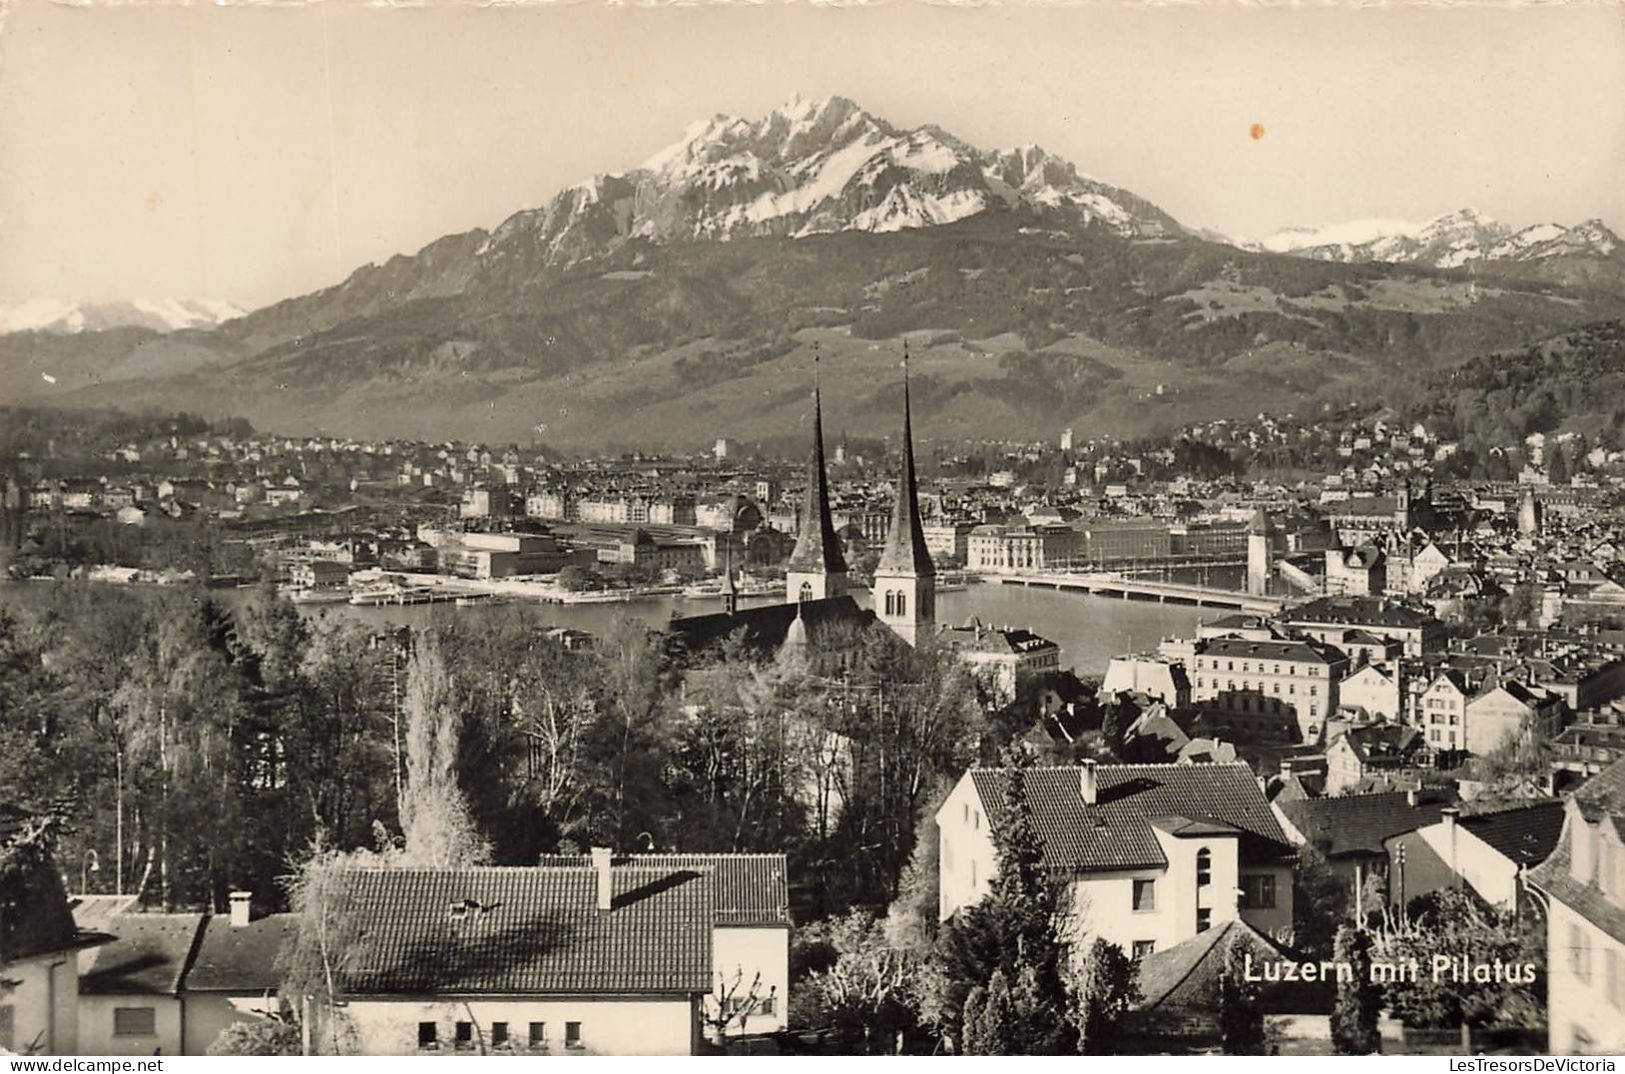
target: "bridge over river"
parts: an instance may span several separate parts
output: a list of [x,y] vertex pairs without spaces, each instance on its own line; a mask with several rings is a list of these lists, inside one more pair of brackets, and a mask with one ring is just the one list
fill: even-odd
[[1233,590],[1142,578],[1107,572],[1024,572],[1015,574],[985,576],[987,580],[1006,585],[1078,591],[1108,597],[1204,607],[1223,608],[1255,613],[1272,614],[1280,611],[1287,602],[1287,598],[1270,595],[1255,595]]

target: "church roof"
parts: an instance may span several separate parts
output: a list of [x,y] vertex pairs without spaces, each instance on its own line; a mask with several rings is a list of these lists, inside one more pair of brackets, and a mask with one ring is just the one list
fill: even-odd
[[902,447],[902,466],[898,481],[891,525],[885,547],[876,569],[876,575],[910,575],[918,577],[934,577],[934,568],[924,535],[918,504],[918,494],[911,426],[910,403],[905,352],[904,367],[904,417]]
[[722,612],[672,619],[667,630],[691,651],[697,651],[720,642],[743,628],[745,645],[754,649],[777,652],[800,616],[804,628],[813,632],[825,625],[842,622],[863,625],[873,620],[873,614],[857,604],[851,596],[844,595],[817,600],[741,608],[732,613]]

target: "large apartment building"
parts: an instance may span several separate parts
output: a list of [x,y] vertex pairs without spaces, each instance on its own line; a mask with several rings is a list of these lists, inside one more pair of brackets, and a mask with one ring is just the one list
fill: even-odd
[[1191,701],[1217,723],[1243,731],[1301,742],[1318,742],[1327,719],[1338,711],[1338,685],[1349,668],[1348,658],[1332,647],[1310,641],[1289,640],[1261,641],[1238,638],[1216,638],[1197,641],[1191,663]]

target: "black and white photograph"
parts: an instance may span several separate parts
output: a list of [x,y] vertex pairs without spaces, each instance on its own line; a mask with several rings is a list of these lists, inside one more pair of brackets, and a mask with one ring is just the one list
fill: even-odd
[[[1455,1069],[1611,1071],[1625,1044],[1625,17],[1621,3],[612,3],[0,1],[0,1069],[148,1074],[255,1055],[289,1065],[347,1057],[717,1057],[1264,1056],[1432,1055]],[[1493,1068],[1475,1057],[1599,1057]]]

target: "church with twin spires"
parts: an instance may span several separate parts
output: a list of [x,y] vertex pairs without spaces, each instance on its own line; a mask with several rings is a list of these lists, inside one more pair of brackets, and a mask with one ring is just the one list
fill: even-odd
[[778,651],[805,645],[809,632],[834,622],[860,627],[878,619],[912,647],[935,635],[935,571],[925,539],[919,507],[906,348],[903,363],[903,417],[901,457],[889,534],[874,574],[871,611],[863,608],[851,595],[848,568],[831,515],[822,423],[821,390],[815,364],[812,434],[806,485],[795,546],[786,565],[786,587],[784,603],[741,609],[738,605],[730,569],[724,581],[724,607],[721,613],[672,619],[669,632],[694,652],[743,630],[746,645],[759,651]]

